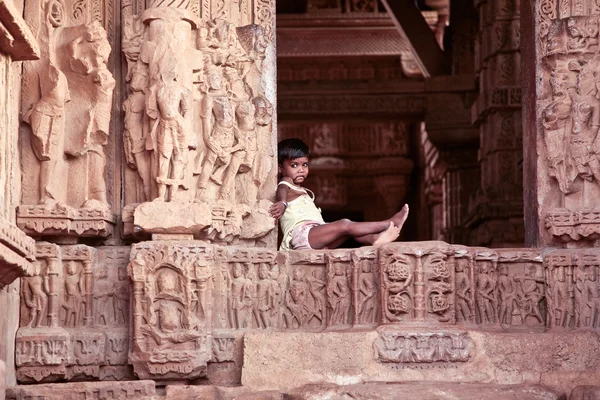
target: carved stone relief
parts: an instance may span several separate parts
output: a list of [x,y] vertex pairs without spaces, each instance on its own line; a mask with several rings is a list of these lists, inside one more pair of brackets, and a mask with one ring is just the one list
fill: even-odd
[[600,264],[598,251],[586,250],[581,252],[565,250],[555,250],[545,256],[545,279],[547,283],[547,314],[546,325],[550,328],[596,328],[600,326],[598,306],[598,269]]
[[[124,150],[129,169],[125,179],[131,183],[125,194],[127,204],[134,204],[133,223],[147,233],[191,234],[200,239],[217,242],[240,242],[264,245],[265,238],[273,229],[273,223],[267,212],[269,192],[264,186],[274,174],[273,125],[273,107],[265,92],[269,68],[263,66],[271,41],[265,26],[273,22],[265,19],[272,3],[246,1],[241,4],[212,5],[202,3],[200,11],[188,3],[154,2],[148,9],[134,13],[130,5],[123,6],[123,51],[128,64],[127,75],[128,96],[123,105],[125,113]],[[193,224],[187,222],[189,213],[199,216]],[[263,13],[253,18],[253,4]],[[157,224],[155,217],[159,215],[169,215]]]
[[467,332],[413,332],[409,333],[383,329],[378,332],[379,336],[373,343],[376,362],[399,365],[417,363],[430,363],[443,365],[445,363],[467,362],[473,357],[474,349],[474,344]]
[[542,28],[539,46],[540,54],[538,70],[544,75],[537,87],[544,93],[538,104],[541,138],[538,143],[540,153],[538,178],[540,182],[538,191],[541,204],[540,211],[540,221],[543,225],[544,240],[558,242],[590,242],[600,237],[599,214],[595,200],[600,193],[600,166],[598,144],[598,122],[599,118],[595,71],[599,61],[597,7],[593,1],[581,1],[576,3],[548,1],[539,10],[538,18]]
[[387,323],[428,320],[454,323],[455,319],[454,300],[455,285],[454,280],[454,271],[446,261],[448,256],[453,253],[450,247],[441,242],[431,242],[431,245],[415,248],[398,245],[386,246],[380,250],[379,257],[381,276],[381,294],[383,314],[383,322]]
[[153,378],[162,379],[190,379],[202,376],[206,373],[206,363],[211,357],[212,348],[211,333],[211,315],[212,285],[207,284],[213,273],[208,265],[213,256],[211,247],[159,244],[142,244],[133,246],[128,272],[133,282],[133,346],[130,350],[129,359],[137,376],[143,379]]
[[130,290],[126,272],[126,264],[129,257],[129,249],[125,247],[102,248],[96,249],[83,245],[61,246],[40,242],[37,246],[36,272],[32,277],[24,278],[21,283],[21,326],[17,333],[16,350],[17,377],[20,382],[32,382],[80,379],[120,380],[132,378],[132,372],[127,364]]
[[[105,174],[106,159],[105,148],[109,137],[113,91],[116,82],[107,66],[111,50],[106,31],[98,21],[75,26],[70,24],[64,4],[58,1],[49,1],[40,9],[33,10],[37,15],[30,15],[34,29],[41,46],[41,58],[39,62],[25,65],[22,106],[23,120],[22,131],[24,135],[22,145],[24,177],[22,203],[17,212],[17,220],[19,227],[34,236],[109,236],[116,221],[108,202]],[[66,179],[55,179],[62,175]]]

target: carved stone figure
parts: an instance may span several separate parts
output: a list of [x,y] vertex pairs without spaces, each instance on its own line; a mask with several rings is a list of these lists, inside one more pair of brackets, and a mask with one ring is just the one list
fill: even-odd
[[574,323],[574,296],[572,286],[573,282],[572,271],[570,267],[558,266],[552,270],[553,279],[552,302],[554,309],[550,316],[554,318],[552,326],[567,327]]
[[36,271],[34,276],[23,278],[22,285],[23,300],[28,308],[29,310],[29,320],[27,323],[27,327],[32,328],[37,328],[41,326],[45,326],[48,322],[48,295],[50,291],[48,283],[48,277],[42,273],[40,264],[36,262]]
[[360,270],[358,274],[358,292],[359,292],[357,308],[357,323],[370,324],[376,323],[377,309],[376,310],[377,292],[376,278],[372,271],[371,260],[365,260],[361,262]]
[[63,326],[68,327],[77,327],[81,325],[82,319],[85,312],[84,303],[84,291],[82,281],[82,274],[78,267],[77,263],[73,261],[69,261],[66,266],[64,280],[64,297],[62,305],[64,312]]
[[541,309],[541,302],[544,298],[544,290],[545,282],[543,276],[538,276],[538,268],[532,264],[526,265],[526,271],[522,280],[518,275],[514,279],[518,286],[517,295],[517,302],[520,312],[522,321],[525,325],[528,316],[533,316],[542,325],[545,321]]
[[475,311],[472,297],[472,291],[471,282],[467,268],[469,260],[464,258],[460,258],[456,260],[455,267],[455,273],[457,305],[457,319],[460,321],[475,323]]
[[231,289],[231,296],[230,296],[232,316],[231,326],[239,329],[251,327],[252,319],[252,309],[248,307],[248,300],[251,300],[251,297],[246,295],[248,288],[248,283],[244,273],[244,266],[240,263],[234,263],[232,270]]
[[330,268],[329,277],[327,287],[328,302],[331,310],[329,317],[329,325],[331,326],[348,324],[348,318],[351,305],[351,293],[345,269],[344,264],[340,263],[334,263]]
[[69,64],[72,71],[77,74],[89,77],[93,86],[89,89],[88,98],[90,110],[84,118],[86,125],[75,125],[83,131],[79,133],[83,136],[73,140],[65,151],[70,155],[75,157],[86,156],[87,185],[85,195],[84,208],[99,209],[103,210],[108,208],[104,171],[106,163],[104,148],[108,141],[112,102],[112,95],[116,82],[107,67],[108,60],[111,49],[105,30],[98,21],[94,22],[86,26],[82,36],[75,39],[68,44]]
[[575,88],[569,88],[567,84],[567,74],[553,71],[550,79],[550,83],[552,88],[553,102],[545,108],[542,114],[542,123],[544,130],[544,141],[546,149],[550,175],[557,179],[560,189],[564,193],[568,193],[569,189],[569,183],[567,179],[567,174],[565,138],[569,135],[568,129],[570,117],[572,109],[572,98]]
[[307,278],[300,268],[296,267],[293,272],[293,276],[289,284],[289,288],[284,297],[284,305],[286,309],[284,313],[284,324],[288,329],[309,328],[321,328],[325,323],[325,296],[322,290],[325,286],[325,282],[317,276]]
[[512,324],[513,312],[514,304],[516,300],[516,292],[515,285],[511,278],[508,275],[508,265],[500,265],[499,270],[499,276],[497,281],[497,285],[499,298],[499,304],[498,319],[501,324],[510,325]]
[[257,306],[259,314],[258,327],[263,328],[275,327],[277,314],[279,285],[277,281],[272,279],[267,263],[261,263],[258,268],[258,272],[257,295],[258,299]]
[[198,183],[196,199],[202,199],[209,180],[210,179],[221,187],[223,183],[223,175],[227,169],[234,153],[243,150],[241,143],[235,144],[236,138],[234,126],[234,112],[227,93],[223,89],[223,75],[220,67],[208,63],[205,68],[205,74],[208,90],[204,97],[201,110],[202,124],[202,129],[204,136],[204,142],[207,148],[207,152]]
[[48,73],[48,78],[39,77],[42,95],[34,107],[25,114],[24,121],[30,124],[33,134],[32,143],[35,155],[40,161],[40,197],[39,202],[47,207],[52,208],[57,205],[59,196],[58,192],[60,184],[50,178],[56,176],[63,155],[64,143],[64,104],[71,100],[66,75],[50,62],[47,69]]
[[123,109],[125,113],[124,124],[124,128],[125,154],[128,166],[137,170],[142,181],[145,200],[151,200],[150,172],[150,161],[148,153],[146,150],[147,130],[145,124],[145,95],[141,90],[145,87],[139,88],[135,86],[135,80],[132,80],[131,86],[135,89],[126,100],[123,105]]
[[[186,189],[185,174],[185,163],[187,159],[187,152],[191,139],[186,125],[185,116],[191,106],[191,92],[180,83],[174,65],[165,65],[160,72],[160,80],[150,89],[151,93],[147,109],[148,115],[154,120],[151,133],[154,148],[158,157],[158,174],[156,178],[158,189],[158,195],[155,201],[178,200],[180,187]],[[170,195],[167,199],[167,186],[171,187]]]
[[94,295],[96,323],[99,325],[109,325],[115,320],[114,307],[114,302],[115,302],[113,290],[113,284],[108,279],[108,272],[106,266],[102,265],[99,269],[94,284]]
[[477,275],[476,288],[476,299],[478,314],[478,323],[497,323],[497,301],[494,293],[495,291],[495,280],[494,280],[491,262],[487,261],[480,261],[479,271]]
[[179,278],[176,272],[168,268],[164,268],[159,273],[156,279],[157,293],[155,297],[155,301],[150,308],[150,323],[141,327],[145,333],[154,339],[160,347],[169,343],[184,343],[198,338],[202,335],[198,330],[198,324],[185,308],[183,299],[181,293],[182,288],[179,282]]

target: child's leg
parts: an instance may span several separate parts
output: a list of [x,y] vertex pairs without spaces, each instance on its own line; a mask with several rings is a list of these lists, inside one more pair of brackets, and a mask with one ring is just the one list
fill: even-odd
[[[335,248],[341,244],[344,240],[351,236],[365,244],[374,244],[377,240],[379,234],[389,229],[394,229],[400,230],[408,215],[408,207],[406,204],[401,211],[388,220],[372,222],[354,222],[347,219],[340,220],[311,228],[308,235],[308,239],[310,246],[314,249],[331,248]],[[389,224],[393,222],[393,227]]]

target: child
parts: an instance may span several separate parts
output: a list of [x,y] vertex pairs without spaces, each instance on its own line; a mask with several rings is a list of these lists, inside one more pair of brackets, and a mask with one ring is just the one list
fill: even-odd
[[340,220],[330,223],[325,223],[322,217],[321,212],[314,204],[314,193],[301,186],[307,177],[309,170],[309,158],[310,154],[308,146],[299,139],[284,139],[278,145],[278,154],[279,172],[282,178],[278,185],[276,196],[276,202],[270,208],[269,212],[272,217],[280,220],[283,235],[283,239],[280,250],[288,250],[333,249],[341,245],[347,238],[352,237],[357,241],[368,245],[379,246],[394,241],[397,237],[408,215],[408,205],[404,205],[402,210],[389,219],[375,222],[355,222],[345,219]]

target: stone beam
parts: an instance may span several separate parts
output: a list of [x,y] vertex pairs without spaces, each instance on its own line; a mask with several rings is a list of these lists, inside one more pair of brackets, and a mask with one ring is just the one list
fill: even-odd
[[398,0],[392,1],[386,0],[382,0],[382,3],[391,17],[400,33],[408,39],[408,45],[411,49],[415,57],[415,61],[421,69],[425,78],[438,75],[449,74],[450,70],[448,61],[446,56],[439,46],[432,31],[421,13],[417,8],[412,0]]

